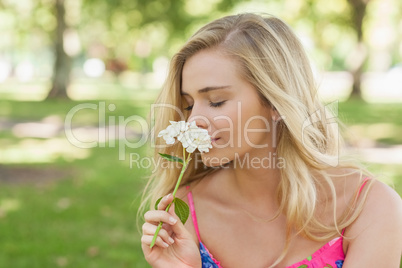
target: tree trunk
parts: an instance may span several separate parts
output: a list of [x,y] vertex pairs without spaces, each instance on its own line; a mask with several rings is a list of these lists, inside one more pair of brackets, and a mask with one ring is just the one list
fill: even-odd
[[65,11],[64,0],[56,0],[55,5],[55,10],[57,21],[56,35],[55,44],[55,61],[53,71],[52,83],[52,87],[48,95],[48,99],[53,99],[57,98],[62,99],[68,99],[67,88],[70,82],[70,76],[72,65],[70,56],[66,54],[63,44],[64,44],[64,33],[67,28],[65,20]]
[[361,88],[361,81],[363,70],[364,64],[366,61],[368,56],[363,39],[363,21],[366,14],[366,8],[369,0],[348,0],[348,2],[352,8],[352,23],[357,35],[357,43],[355,48],[350,56],[349,60],[350,64],[350,71],[353,77],[353,84],[350,98],[357,98],[362,99]]
[[352,96],[349,97],[354,98],[362,99],[361,88],[362,77],[364,64],[366,62],[368,55],[366,47],[364,43],[363,42],[359,42],[356,46],[354,50],[353,49],[352,54],[349,59],[350,63],[350,71],[352,75],[353,79],[353,83],[351,95]]

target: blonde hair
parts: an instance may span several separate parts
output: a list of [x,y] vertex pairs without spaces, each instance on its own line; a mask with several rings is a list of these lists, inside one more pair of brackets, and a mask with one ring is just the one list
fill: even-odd
[[[189,116],[184,112],[181,94],[181,77],[184,64],[186,60],[201,50],[218,49],[238,62],[241,76],[254,86],[263,100],[276,109],[283,119],[278,124],[277,156],[286,160],[286,168],[280,169],[281,179],[277,192],[277,199],[279,206],[278,214],[287,215],[287,233],[286,244],[283,252],[272,266],[278,264],[285,255],[291,238],[291,234],[295,232],[313,240],[326,240],[340,233],[342,229],[348,226],[356,219],[362,208],[364,202],[357,202],[357,194],[342,216],[336,215],[336,194],[333,179],[336,175],[329,172],[333,166],[341,168],[350,168],[355,172],[360,172],[360,176],[367,172],[355,162],[341,158],[338,151],[342,144],[342,139],[338,135],[337,120],[326,107],[320,102],[309,61],[299,40],[289,27],[281,20],[272,16],[262,16],[254,14],[240,14],[219,19],[208,24],[195,33],[172,59],[168,76],[165,85],[158,98],[156,103],[178,107],[185,117]],[[181,167],[158,169],[151,177],[145,190],[141,207],[143,212],[149,203],[153,204],[158,198],[173,190]],[[317,217],[317,206],[320,190],[329,185],[330,195],[325,200],[333,206],[335,224],[331,226],[324,225]],[[170,120],[178,121],[183,120],[180,113],[172,109],[164,109],[155,116],[154,134],[168,126]],[[199,161],[192,161],[182,181],[182,185],[200,179],[215,169],[196,165]],[[166,153],[180,156],[182,152],[181,146],[176,144],[169,147],[162,148],[155,153]],[[156,145],[161,145],[160,140],[156,140]],[[367,191],[362,200],[366,199]]]

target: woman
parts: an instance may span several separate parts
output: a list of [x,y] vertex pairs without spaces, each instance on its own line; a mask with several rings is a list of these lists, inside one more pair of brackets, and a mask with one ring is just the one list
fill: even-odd
[[[180,172],[180,168],[161,168],[151,177],[142,206],[155,202],[160,196],[164,196],[157,209],[146,212],[143,228],[142,248],[146,259],[152,267],[346,267],[399,267],[402,245],[402,206],[400,197],[391,189],[373,178],[366,170],[338,155],[340,145],[336,123],[328,110],[319,102],[309,62],[299,41],[287,25],[277,18],[248,14],[220,18],[200,29],[172,59],[169,76],[157,102],[170,108],[162,109],[155,123],[156,133],[165,128],[169,122],[182,120],[195,121],[199,127],[207,129],[212,138],[213,150],[193,157],[177,195],[190,205],[191,216],[184,226],[172,210],[163,211],[172,200],[171,192]],[[182,151],[180,143],[157,151],[179,156]],[[160,220],[164,223],[154,248],[150,248],[151,241]],[[179,107],[179,111],[170,107]]]

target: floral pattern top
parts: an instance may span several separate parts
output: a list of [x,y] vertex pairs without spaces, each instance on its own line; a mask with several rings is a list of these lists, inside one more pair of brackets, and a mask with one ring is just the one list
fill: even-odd
[[200,252],[202,263],[202,268],[222,268],[219,262],[213,258],[213,257],[209,252],[207,248],[200,242],[199,244],[200,248]]
[[[290,266],[285,267],[287,268],[342,268],[345,257],[343,250],[342,242],[343,238],[341,237],[337,237],[326,244],[310,256],[303,260]],[[202,242],[200,242],[200,252],[202,263],[202,268],[223,268],[220,264],[220,262],[215,259]]]
[[326,244],[310,256],[302,261],[287,267],[288,268],[341,268],[345,259],[345,255],[343,251],[343,237],[337,237]]

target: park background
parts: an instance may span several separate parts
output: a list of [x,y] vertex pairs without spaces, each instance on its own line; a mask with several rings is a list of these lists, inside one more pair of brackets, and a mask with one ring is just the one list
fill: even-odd
[[195,30],[210,20],[229,14],[244,12],[255,12],[272,14],[285,20],[296,32],[309,54],[319,86],[320,97],[338,111],[338,117],[346,124],[347,150],[366,164],[379,178],[402,194],[402,2],[397,0],[115,0],[0,0],[0,267],[148,267],[143,258],[136,223],[136,214],[142,190],[153,165],[145,160],[136,166],[130,159],[144,159],[151,154],[150,141],[141,147],[132,145],[141,143],[148,129],[143,124],[147,119],[153,102],[164,80],[169,59]]

